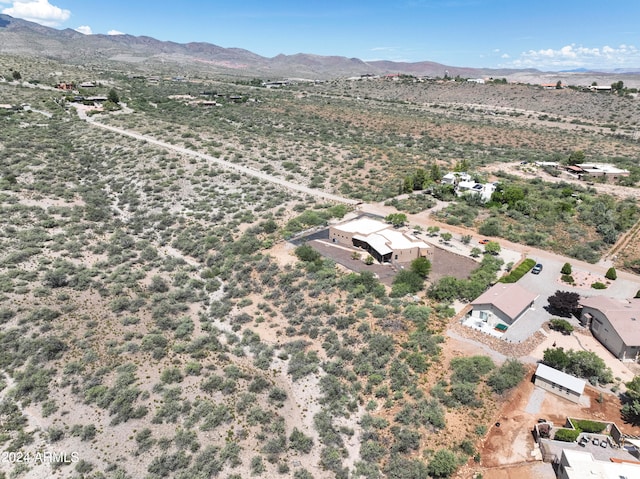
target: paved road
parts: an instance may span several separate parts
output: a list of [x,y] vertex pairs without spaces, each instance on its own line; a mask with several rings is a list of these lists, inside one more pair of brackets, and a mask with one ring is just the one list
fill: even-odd
[[216,164],[228,170],[232,170],[250,176],[256,177],[260,179],[283,187],[289,190],[305,194],[327,201],[334,201],[340,203],[351,205],[357,205],[359,201],[341,196],[288,181],[245,166],[240,165],[229,162],[216,157],[164,142],[160,140],[132,131],[104,124],[97,121],[93,117],[83,116],[89,124],[126,136],[186,155],[202,159]]

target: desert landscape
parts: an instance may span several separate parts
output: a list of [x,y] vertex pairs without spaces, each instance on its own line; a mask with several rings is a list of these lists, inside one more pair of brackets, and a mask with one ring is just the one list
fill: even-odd
[[[98,62],[79,55],[61,59],[64,42],[116,41],[59,35],[22,25],[21,45],[46,44],[48,53],[0,51],[0,445],[7,455],[0,465],[0,478],[291,478],[295,479],[554,478],[553,466],[538,456],[531,430],[540,417],[560,425],[569,416],[615,422],[628,436],[640,436],[640,422],[623,408],[634,401],[633,381],[640,372],[636,361],[619,361],[581,321],[579,306],[557,312],[546,301],[556,290],[630,300],[640,289],[638,99],[634,76],[624,78],[625,88],[607,93],[588,91],[588,76],[566,75],[558,88],[543,87],[529,76],[489,79],[481,84],[439,75],[346,72],[310,81],[284,81],[274,88],[265,62],[241,74],[186,55],[177,45],[165,61],[129,61],[133,46]],[[463,325],[475,299],[502,279],[510,278],[535,296],[524,317],[508,325],[508,334],[482,333]],[[387,235],[429,251],[410,261],[376,261],[367,248],[331,242],[329,228],[363,216],[387,225]],[[576,404],[535,387],[531,379],[536,365],[556,349],[581,352],[589,367],[584,403]],[[626,173],[616,180],[575,175],[569,167],[590,162],[613,165]],[[458,193],[462,175],[475,185],[492,188],[487,197]],[[561,317],[566,321],[566,335],[551,327]],[[598,82],[621,81],[619,76],[602,74]],[[535,277],[531,267],[544,263],[544,271]]]

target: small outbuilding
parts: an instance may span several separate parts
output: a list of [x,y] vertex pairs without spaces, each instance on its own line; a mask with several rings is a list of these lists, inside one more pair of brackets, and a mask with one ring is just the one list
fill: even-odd
[[584,391],[586,383],[585,381],[576,377],[550,367],[543,364],[539,364],[536,370],[534,378],[534,384],[539,387],[545,390],[576,403],[579,403]]

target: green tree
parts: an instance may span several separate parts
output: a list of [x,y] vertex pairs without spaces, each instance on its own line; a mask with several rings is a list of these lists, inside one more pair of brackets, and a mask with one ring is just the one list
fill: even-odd
[[302,244],[294,250],[295,254],[298,258],[300,260],[304,262],[315,262],[321,259],[320,253],[313,249],[310,245],[306,244]]
[[120,100],[119,96],[117,92],[114,88],[113,88],[109,90],[107,97],[108,101],[109,101],[115,104],[119,104]]
[[394,213],[390,214],[385,217],[385,221],[392,224],[395,227],[399,227],[403,226],[407,222],[407,218],[406,214],[402,213]]
[[436,226],[430,226],[428,227],[427,228],[427,232],[429,236],[436,236],[439,231],[440,231],[440,227]]
[[488,236],[500,236],[502,230],[502,226],[501,221],[497,218],[492,217],[484,221],[480,226],[478,230],[480,234]]
[[429,275],[432,265],[428,259],[424,257],[419,257],[411,262],[411,270],[420,276],[420,277],[425,278]]
[[454,453],[447,449],[439,449],[433,456],[429,462],[427,468],[429,475],[435,478],[446,478],[451,476],[456,470],[458,466],[458,459]]
[[635,376],[631,381],[625,383],[626,391],[623,402],[624,403],[621,409],[622,417],[627,421],[636,426],[640,425],[640,376]]
[[424,281],[420,275],[412,270],[401,270],[393,280],[391,296],[394,297],[398,297],[418,292],[422,289]]
[[493,371],[487,380],[487,384],[491,387],[494,392],[501,394],[505,391],[514,387],[520,383],[524,376],[526,371],[524,365],[516,359],[509,359],[499,368]]
[[435,182],[437,182],[441,180],[443,176],[442,170],[441,169],[439,165],[435,163],[433,163],[430,168],[429,175],[431,180]]
[[553,295],[548,297],[549,306],[558,313],[567,314],[567,315],[572,313],[578,309],[580,296],[578,293],[557,290]]
[[564,264],[561,269],[561,274],[566,275],[570,275],[572,272],[572,268],[571,264],[567,262],[567,263]]
[[12,75],[13,79],[17,81],[21,80],[22,77],[19,71],[15,70],[12,73]]
[[484,249],[485,253],[487,253],[492,255],[496,255],[501,252],[501,248],[500,244],[494,241],[489,241],[489,242],[485,244]]
[[550,348],[545,350],[543,354],[543,358],[542,363],[548,366],[561,371],[564,371],[569,364],[569,358],[567,354],[561,346],[557,348]]
[[615,280],[617,279],[617,275],[616,271],[614,267],[610,267],[607,271],[604,277],[610,280]]
[[572,152],[568,158],[567,163],[570,165],[575,165],[584,162],[585,158],[585,153],[581,150],[577,150]]

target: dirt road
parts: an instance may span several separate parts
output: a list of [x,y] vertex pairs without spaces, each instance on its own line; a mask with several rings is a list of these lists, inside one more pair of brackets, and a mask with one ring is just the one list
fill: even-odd
[[258,178],[264,181],[279,185],[289,190],[305,194],[326,201],[332,201],[349,205],[355,205],[360,203],[356,200],[344,197],[320,190],[312,188],[285,180],[248,167],[232,163],[213,156],[168,143],[162,141],[136,132],[104,124],[97,121],[94,117],[78,114],[90,124],[108,130],[121,135],[126,136],[142,141],[189,156],[199,158],[215,164],[225,169],[235,171],[242,174]]

